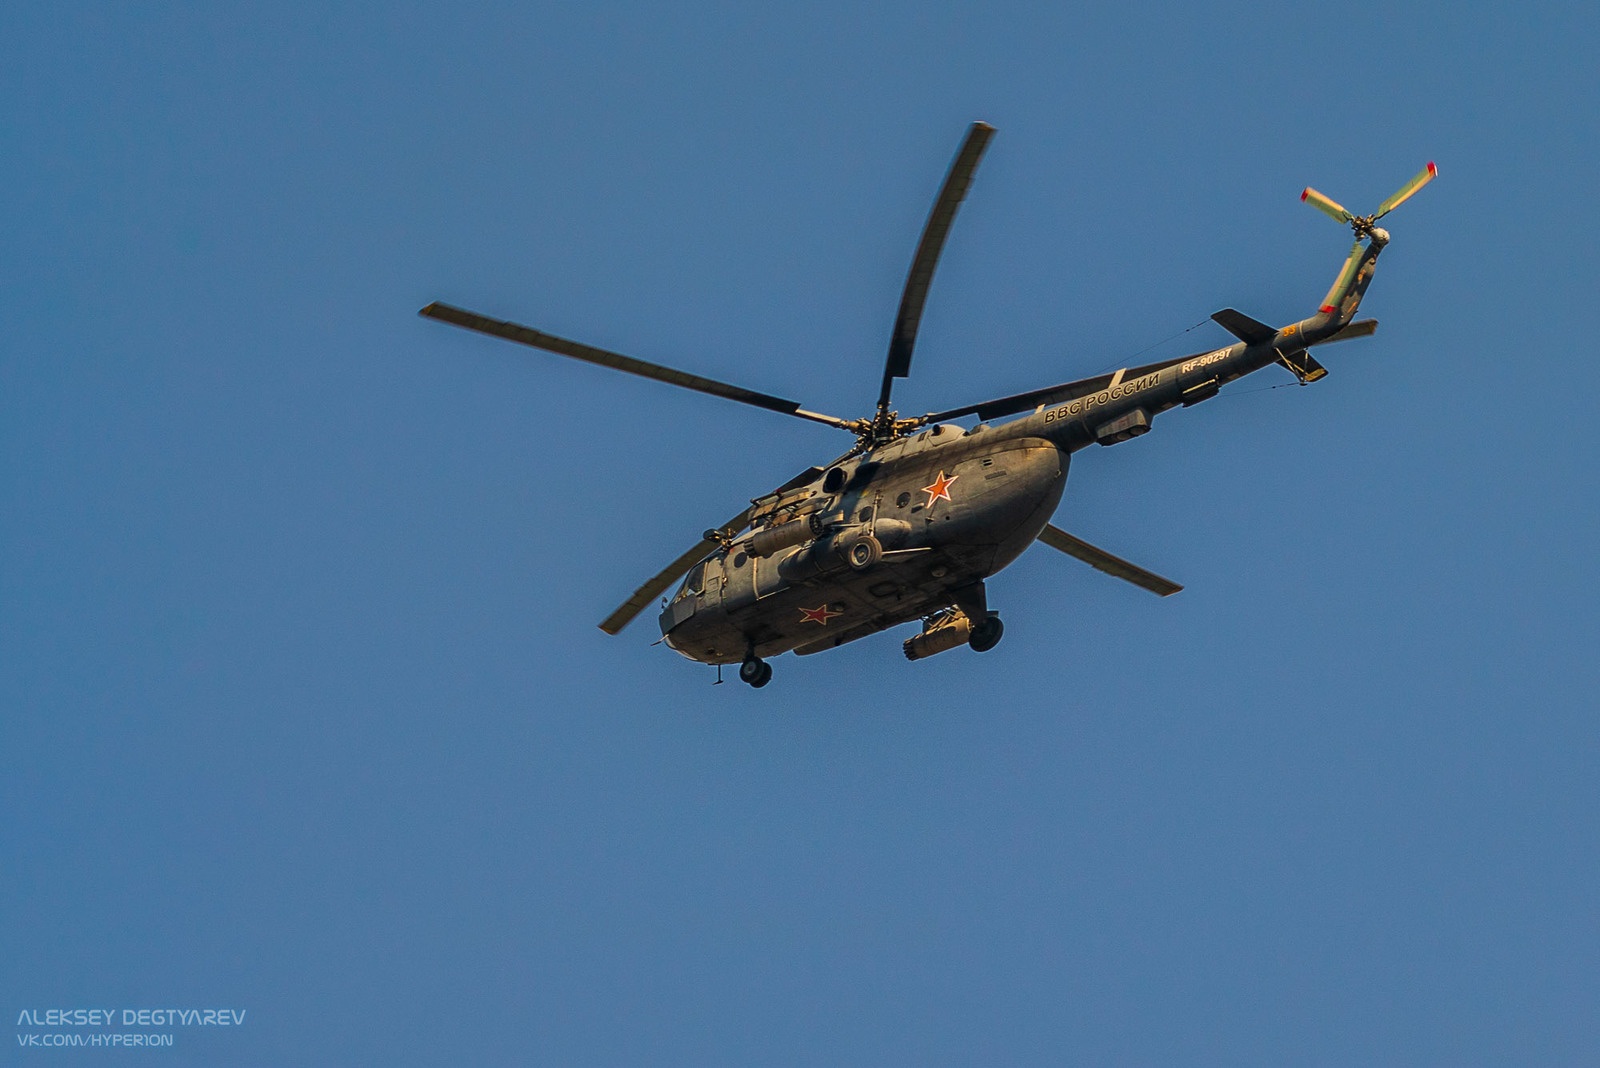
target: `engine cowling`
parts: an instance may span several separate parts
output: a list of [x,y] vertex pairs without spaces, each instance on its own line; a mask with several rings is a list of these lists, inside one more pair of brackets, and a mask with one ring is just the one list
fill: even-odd
[[822,527],[818,514],[795,520],[758,531],[748,541],[749,554],[759,557],[766,557],[782,550],[814,539],[821,533]]
[[844,551],[855,536],[853,532],[836,532],[819,538],[808,547],[795,551],[779,561],[778,571],[783,580],[792,584],[804,582],[825,575],[841,571],[848,567]]

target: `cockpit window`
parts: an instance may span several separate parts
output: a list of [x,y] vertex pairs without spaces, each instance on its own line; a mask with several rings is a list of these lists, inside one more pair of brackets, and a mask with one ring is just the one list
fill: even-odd
[[700,592],[703,588],[705,565],[703,561],[691,568],[678,592],[678,597]]

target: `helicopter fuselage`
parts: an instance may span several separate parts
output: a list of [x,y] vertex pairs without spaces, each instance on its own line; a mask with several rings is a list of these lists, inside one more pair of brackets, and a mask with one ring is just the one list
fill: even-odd
[[[767,528],[806,520],[817,533],[811,540],[759,556],[756,529],[728,542],[694,568],[660,615],[666,644],[688,658],[711,664],[730,664],[793,650],[801,655],[823,651],[975,597],[982,603],[981,582],[1014,561],[1044,530],[1064,492],[1071,454],[1091,444],[1115,444],[1148,432],[1155,414],[1213,397],[1221,385],[1276,361],[1280,353],[1272,343],[1240,343],[1184,359],[1116,372],[1091,393],[1041,403],[1031,414],[998,426],[941,424],[868,448],[815,473],[813,480],[768,500]],[[856,570],[840,549],[860,534],[872,534],[884,548],[880,561]],[[1315,319],[1285,330],[1292,336],[1302,328],[1315,335],[1337,325]]]

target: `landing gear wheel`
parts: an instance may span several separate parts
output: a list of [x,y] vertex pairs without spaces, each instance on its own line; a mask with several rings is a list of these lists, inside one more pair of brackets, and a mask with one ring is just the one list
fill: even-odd
[[850,567],[858,572],[869,570],[881,561],[883,553],[882,543],[869,533],[856,539],[847,549],[846,560]]
[[742,662],[739,671],[740,680],[755,688],[761,688],[771,681],[773,672],[771,666],[765,662],[753,656]]
[[988,615],[982,622],[972,627],[968,640],[969,647],[976,652],[985,652],[995,647],[1003,636],[1003,624],[997,615]]

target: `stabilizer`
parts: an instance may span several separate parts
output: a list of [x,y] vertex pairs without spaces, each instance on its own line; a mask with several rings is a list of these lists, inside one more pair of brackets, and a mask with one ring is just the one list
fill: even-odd
[[1370,336],[1375,332],[1378,326],[1378,319],[1366,319],[1352,322],[1331,336],[1313,343],[1316,344],[1326,344]]
[[[1282,331],[1252,318],[1234,309],[1228,308],[1214,313],[1210,318],[1248,345],[1253,345],[1278,341],[1276,362],[1290,371],[1303,383],[1316,381],[1327,375],[1327,370],[1305,350],[1309,346],[1288,344],[1298,330],[1293,326]],[[1351,323],[1331,336],[1312,341],[1311,346],[1369,336],[1374,333],[1378,324],[1374,318]]]
[[[1282,332],[1278,329],[1256,320],[1234,309],[1228,308],[1214,313],[1210,318],[1248,345],[1253,345],[1273,342]],[[1306,352],[1303,346],[1293,345],[1287,353],[1280,344],[1275,362],[1289,370],[1303,383],[1315,381],[1327,375],[1326,369]],[[1292,336],[1296,331],[1292,327],[1289,332]]]
[[1276,336],[1279,330],[1251,318],[1232,308],[1225,308],[1213,314],[1211,318],[1225,329],[1247,344],[1257,344],[1272,341]]

